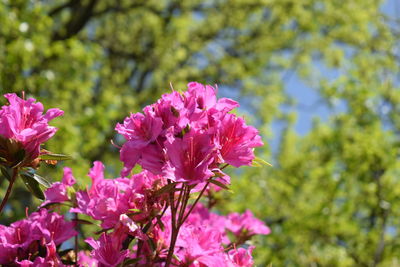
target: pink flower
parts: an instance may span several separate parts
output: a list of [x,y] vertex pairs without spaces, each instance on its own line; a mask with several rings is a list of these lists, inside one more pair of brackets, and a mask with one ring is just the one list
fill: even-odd
[[102,226],[105,228],[113,227],[117,222],[120,214],[124,213],[129,208],[120,203],[121,195],[119,191],[119,184],[116,180],[104,179],[104,166],[100,161],[96,161],[90,171],[89,174],[92,180],[92,186],[87,191],[80,191],[76,193],[77,207],[70,210],[72,212],[87,214],[97,220],[103,221]]
[[194,129],[192,129],[182,137],[184,138],[175,137],[171,133],[168,137],[165,143],[166,154],[168,159],[164,172],[165,177],[177,182],[187,182],[190,184],[194,184],[203,182],[214,175],[212,171],[208,168],[213,161],[214,154],[216,149],[215,145],[212,144],[212,140],[208,134]]
[[258,234],[268,235],[271,231],[265,224],[265,223],[255,217],[250,210],[246,210],[245,214],[233,213],[229,214],[226,223],[226,228],[237,236],[241,236],[243,234],[246,236],[250,236]]
[[179,125],[185,127],[185,123],[188,120],[183,116],[184,112],[184,100],[182,95],[178,91],[174,91],[168,94],[163,94],[161,98],[155,103],[150,106],[154,111],[156,116],[162,120],[163,124],[163,132],[171,127],[176,128],[179,132],[180,128]]
[[[56,261],[55,247],[77,234],[77,232],[73,229],[74,225],[73,223],[65,221],[63,216],[54,212],[50,213],[45,209],[42,209],[38,212],[34,212],[26,219],[15,222],[8,227],[0,225],[0,264],[6,264],[13,263],[16,259],[20,260],[24,264],[29,264],[28,260],[30,256],[36,253],[41,247],[47,249],[48,256],[45,260],[52,258],[53,261]],[[33,266],[38,266],[35,261]]]
[[80,251],[78,254],[78,266],[83,267],[97,267],[98,265],[98,261],[94,259],[90,256],[85,253],[86,252]]
[[149,144],[145,149],[145,153],[142,154],[139,163],[142,167],[143,168],[155,174],[160,174],[162,173],[162,169],[165,164],[165,158],[164,153],[161,147],[157,144]]
[[17,261],[15,262],[19,264],[19,266],[28,267],[30,266],[41,267],[56,266],[61,267],[67,266],[61,262],[60,258],[57,254],[56,251],[56,247],[53,241],[45,245],[46,251],[46,256],[45,258],[41,257],[36,257],[34,261],[33,262],[29,260],[26,259],[21,261],[15,260]]
[[253,149],[258,146],[262,146],[263,144],[257,130],[254,127],[246,125],[244,119],[237,117],[233,114],[226,114],[222,119],[220,124],[216,132],[216,142],[221,145],[220,154],[223,161],[224,162],[237,167],[244,165],[251,165],[254,155]]
[[41,239],[41,229],[38,223],[32,223],[27,220],[22,220],[13,223],[9,228],[0,224],[0,264],[5,264],[12,263],[18,256],[22,259],[24,258],[28,258],[29,252],[29,248],[30,244],[36,241]]
[[124,120],[124,124],[117,124],[116,128],[115,128],[117,132],[125,137],[128,141],[122,147],[120,156],[122,161],[124,162],[124,168],[121,174],[124,177],[128,175],[131,170],[136,164],[140,158],[147,145],[148,145],[152,142],[154,142],[161,132],[162,128],[162,119],[155,117],[155,115],[151,108],[144,108],[145,115],[139,113],[133,114],[129,117]]
[[63,111],[56,109],[50,109],[43,115],[43,106],[40,102],[35,103],[36,100],[32,98],[25,100],[20,98],[15,94],[5,94],[4,96],[8,99],[9,104],[2,107],[0,111],[0,135],[6,138],[15,140],[20,142],[25,150],[30,159],[34,159],[38,157],[40,153],[40,145],[45,142],[53,136],[57,130],[57,128],[48,125],[49,121],[59,116],[63,115]]
[[175,249],[175,253],[180,260],[180,263],[184,266],[203,266],[218,267],[224,262],[224,258],[221,235],[219,232],[205,225],[198,227],[189,225],[181,228]]
[[42,207],[50,203],[59,203],[70,200],[69,199],[67,189],[72,186],[76,183],[76,181],[72,174],[72,170],[70,168],[66,167],[65,166],[62,182],[57,182],[53,183],[51,187],[48,188],[45,192],[45,198],[46,200],[42,203],[41,207]]
[[226,217],[217,214],[212,212],[208,209],[201,203],[197,203],[195,207],[187,219],[186,224],[195,225],[201,227],[204,225],[206,225],[221,234],[221,242],[224,244],[229,244],[230,242],[225,230]]
[[103,266],[106,267],[112,267],[116,266],[122,262],[127,256],[129,252],[128,250],[122,250],[122,243],[125,237],[126,236],[118,236],[120,235],[102,233],[98,242],[91,237],[85,240],[85,241],[95,249],[92,252],[92,257],[99,262],[99,267]]
[[144,171],[131,177],[131,179],[124,178],[110,179],[104,179],[104,166],[101,162],[96,161],[88,174],[92,180],[92,185],[88,190],[76,192],[77,206],[69,211],[88,215],[97,220],[103,221],[101,225],[104,228],[110,228],[115,226],[120,219],[120,215],[128,213],[130,209],[137,209],[141,211],[132,218],[136,221],[144,220],[151,214],[162,209],[163,202],[158,198],[153,196],[154,192],[166,183],[165,179],[160,176],[155,175],[147,171]]
[[[222,98],[217,100],[217,90],[213,87],[209,85],[203,86],[205,85],[195,82],[189,82],[188,85],[188,89],[185,95],[187,99],[194,99],[196,104],[196,108],[202,110],[210,110],[214,109],[221,112],[226,113],[239,106],[239,105],[236,101],[226,98]],[[215,111],[210,112],[214,113]]]
[[253,266],[254,262],[251,254],[253,250],[255,247],[254,246],[250,246],[247,250],[243,248],[234,249],[229,251],[227,255],[228,267],[249,267]]
[[74,223],[72,222],[65,221],[63,216],[55,212],[49,212],[45,209],[42,209],[38,212],[32,213],[29,217],[29,221],[34,222],[39,222],[41,230],[41,235],[45,238],[47,242],[54,241],[55,245],[59,245],[65,241],[76,235],[78,233],[74,229]]
[[[163,174],[169,179],[179,182],[187,182],[194,184],[204,181],[212,176],[212,172],[223,173],[218,169],[221,163],[227,163],[237,167],[244,165],[250,165],[254,157],[253,149],[263,144],[257,130],[253,127],[246,125],[243,119],[239,118],[232,114],[227,113],[239,106],[237,102],[227,98],[217,99],[216,89],[211,86],[192,82],[188,84],[188,90],[181,94],[175,91],[169,94],[165,94],[156,103],[144,108],[144,114],[136,113],[125,119],[124,124],[117,124],[116,130],[128,140],[120,149],[120,157],[124,164],[124,168],[120,174],[125,177],[137,163],[143,168],[157,174]],[[229,184],[229,177],[224,174],[224,182]]]

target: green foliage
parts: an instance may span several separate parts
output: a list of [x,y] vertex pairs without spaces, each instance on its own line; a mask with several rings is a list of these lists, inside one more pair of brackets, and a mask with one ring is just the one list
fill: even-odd
[[[61,167],[65,164],[72,168],[82,187],[87,180],[85,176],[92,161],[103,160],[110,175],[117,176],[121,166],[118,160],[118,150],[109,141],[121,142],[112,128],[130,112],[135,112],[169,89],[169,81],[178,91],[190,80],[220,84],[222,93],[240,100],[246,114],[269,140],[281,138],[270,128],[275,119],[286,124],[279,149],[273,153],[268,144],[258,152],[260,157],[273,163],[273,167],[249,168],[233,176],[232,190],[236,193],[227,195],[225,210],[242,210],[249,208],[270,224],[273,234],[258,240],[259,246],[255,251],[258,264],[279,266],[395,266],[399,264],[399,167],[400,92],[398,88],[399,58],[396,54],[399,40],[396,22],[381,11],[382,0],[242,0],[228,1],[116,0],[49,1],[5,0],[0,2],[0,93],[25,90],[28,96],[34,96],[48,108],[59,107],[65,111],[64,117],[53,122],[60,130],[46,146],[47,150],[72,156],[73,160],[55,166],[42,166],[38,174],[54,181],[61,179]],[[334,110],[336,102],[344,105],[344,109],[332,114],[328,122],[316,121],[306,136],[298,136],[295,131],[295,114],[284,111],[298,108],[297,102],[285,92],[286,80],[295,75],[321,95],[321,102]],[[22,186],[16,186],[10,204],[14,208],[5,210],[5,217],[14,220],[23,217],[26,205],[33,211],[36,205]],[[7,180],[0,178],[0,195],[4,195]],[[1,217],[0,222],[10,222]]]

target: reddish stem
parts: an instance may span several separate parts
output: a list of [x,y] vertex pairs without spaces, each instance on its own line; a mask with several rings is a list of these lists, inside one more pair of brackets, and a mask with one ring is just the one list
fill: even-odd
[[[171,262],[178,234],[179,228],[177,227],[176,216],[176,209],[179,205],[179,201],[177,207],[175,207],[174,198],[174,190],[171,190],[173,191],[169,193],[169,205],[171,209],[171,239],[169,248],[167,256],[166,263],[165,267],[169,267]],[[181,189],[179,199],[181,198],[181,194],[184,192]],[[167,182],[170,183],[170,181]],[[182,188],[183,190],[183,185]]]
[[200,199],[208,186],[210,182],[207,182],[197,198],[192,205],[186,215],[185,215],[180,223],[181,226],[186,220],[194,208],[197,203]]
[[[182,201],[179,211],[177,210],[179,206],[179,202],[175,208],[173,201],[174,192],[170,192],[170,201],[172,204],[172,206],[170,202],[172,218],[171,223],[172,227],[171,236],[171,240],[166,261],[165,267],[169,267],[170,266],[175,246],[180,228],[188,217],[191,212],[204,193],[206,189],[210,182],[207,182],[203,189],[201,191],[199,195],[190,208],[185,216],[185,211],[190,197],[190,193],[191,187],[183,184],[182,189],[178,198],[178,200]],[[176,214],[179,217],[177,219]]]
[[79,229],[78,217],[78,213],[75,213],[74,218],[76,222],[75,229],[77,230],[77,234],[74,239],[74,244],[75,261],[76,266],[78,263],[78,248],[79,250],[78,245],[79,245],[78,241]]
[[18,168],[14,168],[13,170],[13,174],[10,180],[9,185],[7,189],[6,193],[0,205],[0,215],[4,207],[7,202],[9,197],[14,183],[18,174]]

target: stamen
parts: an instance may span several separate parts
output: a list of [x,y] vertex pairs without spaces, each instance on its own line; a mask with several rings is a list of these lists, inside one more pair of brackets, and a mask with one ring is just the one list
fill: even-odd
[[21,234],[21,230],[19,226],[17,229],[17,234],[18,242],[22,242]]

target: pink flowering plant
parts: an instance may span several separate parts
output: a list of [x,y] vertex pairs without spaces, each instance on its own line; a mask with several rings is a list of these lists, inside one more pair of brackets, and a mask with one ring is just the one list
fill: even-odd
[[[253,266],[252,252],[254,248],[249,241],[254,235],[267,235],[271,230],[248,210],[243,214],[233,213],[223,216],[210,210],[219,202],[214,196],[221,190],[229,190],[230,178],[224,171],[227,166],[239,167],[254,164],[254,148],[263,145],[257,129],[246,124],[245,120],[230,112],[240,104],[228,98],[217,99],[216,88],[191,81],[184,93],[173,91],[164,95],[155,103],[145,107],[142,112],[131,114],[121,123],[116,124],[115,130],[127,140],[120,148],[120,159],[124,165],[119,178],[109,179],[104,178],[105,165],[97,160],[88,173],[92,184],[79,189],[71,169],[65,167],[61,182],[49,183],[35,173],[41,161],[54,164],[58,160],[64,160],[69,157],[41,149],[40,145],[53,136],[56,129],[48,125],[48,121],[64,113],[57,109],[50,109],[43,115],[43,106],[32,99],[24,100],[13,94],[4,95],[9,101],[9,105],[3,106],[0,112],[0,163],[2,171],[9,180],[9,189],[3,200],[0,212],[6,202],[13,183],[18,175],[29,182],[31,191],[44,200],[36,212],[27,214],[27,218],[7,226],[0,225],[0,264],[7,266],[166,266]],[[94,224],[98,232],[84,234],[88,249],[78,250],[79,223]],[[60,214],[60,206],[68,206],[68,214]],[[72,245],[71,238],[75,240],[73,248],[61,250],[65,246]],[[39,183],[48,187],[41,195]],[[79,219],[78,215],[88,219]]]

